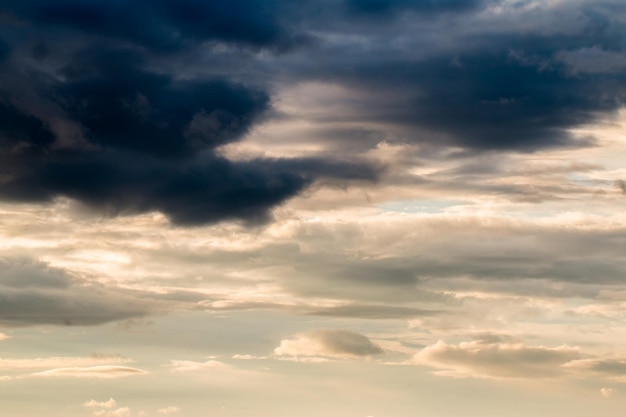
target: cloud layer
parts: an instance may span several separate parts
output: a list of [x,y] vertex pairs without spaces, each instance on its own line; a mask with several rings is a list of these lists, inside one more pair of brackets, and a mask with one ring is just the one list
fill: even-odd
[[97,283],[72,277],[63,270],[52,268],[44,264],[26,259],[9,259],[0,261],[0,323],[5,326],[13,327],[48,324],[61,325],[92,325],[144,316],[158,309],[159,303],[154,300],[141,299],[136,292],[119,289],[112,289]]

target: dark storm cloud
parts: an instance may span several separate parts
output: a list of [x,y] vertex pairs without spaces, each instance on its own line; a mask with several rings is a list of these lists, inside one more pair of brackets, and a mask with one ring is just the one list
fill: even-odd
[[381,14],[406,10],[410,10],[422,13],[437,13],[472,9],[482,4],[486,3],[486,0],[345,0],[350,11],[379,17]]
[[220,79],[193,81],[176,81],[170,76],[141,69],[128,51],[93,50],[76,55],[70,64],[61,69],[64,80],[44,80],[38,87],[68,119],[80,123],[87,143],[76,149],[59,148],[46,116],[36,117],[21,110],[8,93],[0,104],[3,172],[4,180],[0,189],[0,195],[10,199],[44,201],[61,195],[71,197],[110,214],[143,212],[150,210],[161,210],[177,223],[191,224],[238,218],[254,221],[265,219],[269,209],[302,189],[310,180],[303,174],[281,168],[271,161],[234,163],[212,154],[213,148],[239,138],[268,106],[268,98],[264,93]]
[[[619,109],[626,96],[626,83],[620,71],[583,71],[589,47],[596,53],[615,56],[624,48],[623,33],[613,18],[620,5],[609,8],[604,4],[544,6],[563,13],[563,31],[551,31],[552,17],[546,23],[524,14],[527,8],[501,4],[504,11],[485,19],[484,12],[492,0],[334,0],[294,3],[285,2],[172,0],[118,2],[66,0],[52,3],[41,0],[26,2],[8,1],[1,7],[12,22],[0,30],[7,45],[0,48],[0,196],[15,200],[46,201],[59,196],[71,197],[108,214],[161,211],[178,224],[197,224],[236,218],[254,223],[268,218],[270,210],[321,178],[333,180],[375,180],[381,168],[365,164],[347,155],[293,159],[258,159],[241,163],[218,156],[218,147],[241,139],[257,124],[272,116],[272,93],[300,81],[332,82],[359,91],[346,113],[333,114],[331,122],[355,124],[381,122],[385,126],[366,134],[325,135],[327,140],[351,144],[335,147],[347,154],[367,150],[387,136],[383,129],[400,129],[402,140],[443,146],[458,146],[474,152],[497,150],[531,151],[551,146],[586,146],[594,141],[574,139],[569,130]],[[524,18],[538,27],[533,31],[519,26]],[[317,117],[316,127],[327,121]],[[315,44],[302,42],[316,37]]]
[[262,47],[285,49],[303,41],[304,37],[294,33],[278,21],[275,1],[260,2],[247,0],[215,1],[189,0],[161,0],[153,1],[141,0],[132,2],[89,0],[85,1],[69,0],[54,2],[39,0],[24,2],[10,0],[4,3],[3,9],[32,24],[51,29],[65,28],[133,43],[155,50],[177,50],[198,42],[214,40],[232,42],[257,48]]
[[[49,201],[60,196],[73,198],[106,215],[131,214],[155,210],[164,213],[173,223],[191,225],[232,219],[255,223],[266,221],[272,208],[298,193],[318,178],[375,180],[377,169],[360,163],[323,160],[314,158],[232,161],[217,155],[216,148],[240,139],[270,110],[270,95],[261,88],[234,82],[225,74],[188,78],[177,77],[175,70],[159,68],[154,60],[167,55],[173,64],[178,59],[170,52],[164,56],[162,49],[169,44],[152,30],[158,28],[169,36],[176,32],[183,42],[215,39],[259,46],[282,41],[280,31],[264,15],[271,12],[253,2],[157,2],[149,12],[145,3],[64,1],[51,5],[46,2],[10,3],[4,7],[28,22],[15,26],[38,39],[48,31],[54,35],[44,41],[13,41],[21,53],[2,64],[0,95],[0,196],[7,200],[28,201]],[[80,36],[67,28],[92,33]],[[167,18],[170,26],[160,20]]]
[[202,149],[211,148],[233,141],[247,131],[251,124],[268,106],[269,98],[265,93],[228,82],[224,79],[212,79],[177,81],[170,76],[144,70],[138,66],[142,57],[129,50],[89,50],[79,53],[69,65],[60,70],[67,80],[55,85],[56,97],[71,119],[80,121],[92,141],[102,146],[139,152],[165,158],[191,155]]
[[41,120],[31,115],[22,112],[12,105],[8,103],[0,101],[0,145],[4,148],[17,146],[21,143],[25,143],[29,146],[41,148],[49,146],[55,141],[55,137],[46,124]]
[[7,58],[10,52],[10,49],[8,45],[1,39],[0,40],[0,64]]
[[[569,74],[566,67],[558,63],[543,68],[539,62],[531,62],[511,50],[512,45],[491,38],[481,50],[463,52],[453,55],[438,56],[422,61],[362,62],[357,70],[347,63],[337,63],[333,76],[375,96],[396,95],[395,104],[382,108],[377,106],[374,100],[368,103],[360,103],[362,114],[369,119],[410,127],[418,132],[417,141],[460,146],[474,150],[507,149],[531,150],[549,146],[582,145],[574,141],[567,130],[593,121],[601,114],[617,110],[623,105],[626,95],[626,83],[621,75]],[[543,39],[537,39],[539,45]]]
[[[391,128],[404,127],[408,140],[446,146],[459,146],[472,150],[515,150],[528,151],[557,146],[587,146],[594,143],[591,139],[573,138],[570,130],[608,115],[623,106],[626,96],[626,81],[620,68],[625,36],[623,27],[615,17],[626,11],[623,5],[596,2],[584,4],[537,5],[535,13],[522,5],[498,4],[499,12],[484,13],[485,7],[498,2],[428,1],[404,1],[352,0],[352,8],[372,15],[365,23],[346,20],[344,25],[316,24],[333,35],[325,45],[312,53],[317,55],[317,59],[295,64],[302,78],[333,82],[353,88],[362,98],[353,100],[350,119],[384,122]],[[606,65],[594,61],[597,56],[612,57],[612,70],[602,70]],[[425,13],[418,13],[422,10],[441,10],[436,19]],[[379,18],[395,10],[393,21]],[[460,13],[442,13],[447,10],[455,10]]]
[[519,62],[504,53],[496,55],[479,55],[460,58],[460,66],[456,66],[448,61],[431,62],[414,72],[415,79],[428,80],[419,86],[423,96],[415,99],[413,108],[408,120],[436,132],[444,132],[450,135],[453,141],[465,147],[483,149],[532,149],[553,145],[565,145],[570,138],[566,129],[592,121],[597,112],[617,109],[621,92],[616,95],[610,84],[601,80],[565,78],[560,69],[545,70]]
[[293,172],[281,170],[270,162],[260,161],[234,163],[222,158],[208,157],[196,162],[186,164],[174,163],[128,153],[79,151],[75,152],[59,152],[53,157],[46,155],[23,158],[21,167],[4,167],[6,176],[13,176],[0,187],[0,195],[6,199],[34,201],[46,201],[61,195],[76,199],[96,209],[106,215],[133,214],[154,210],[163,212],[175,223],[189,225],[232,219],[242,219],[254,223],[265,221],[270,208],[302,190],[310,181],[305,177]]

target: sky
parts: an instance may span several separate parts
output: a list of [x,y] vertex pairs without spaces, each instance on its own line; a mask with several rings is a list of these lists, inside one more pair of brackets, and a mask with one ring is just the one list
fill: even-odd
[[621,0],[191,0],[4,0],[0,5],[0,409],[12,417],[444,417],[612,417],[626,413],[626,4]]

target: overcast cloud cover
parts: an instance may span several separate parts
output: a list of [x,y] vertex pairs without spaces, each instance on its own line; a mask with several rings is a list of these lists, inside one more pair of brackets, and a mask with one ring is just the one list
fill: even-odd
[[415,416],[616,416],[626,412],[626,214],[626,141],[626,5],[620,0],[132,0],[3,1],[0,6],[0,378],[4,410],[14,417],[159,416]]

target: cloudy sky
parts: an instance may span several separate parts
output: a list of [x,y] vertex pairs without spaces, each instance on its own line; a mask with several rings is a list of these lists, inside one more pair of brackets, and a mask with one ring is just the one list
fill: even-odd
[[6,0],[0,6],[0,408],[11,417],[288,417],[523,417],[612,417],[626,413],[626,4],[619,0]]

